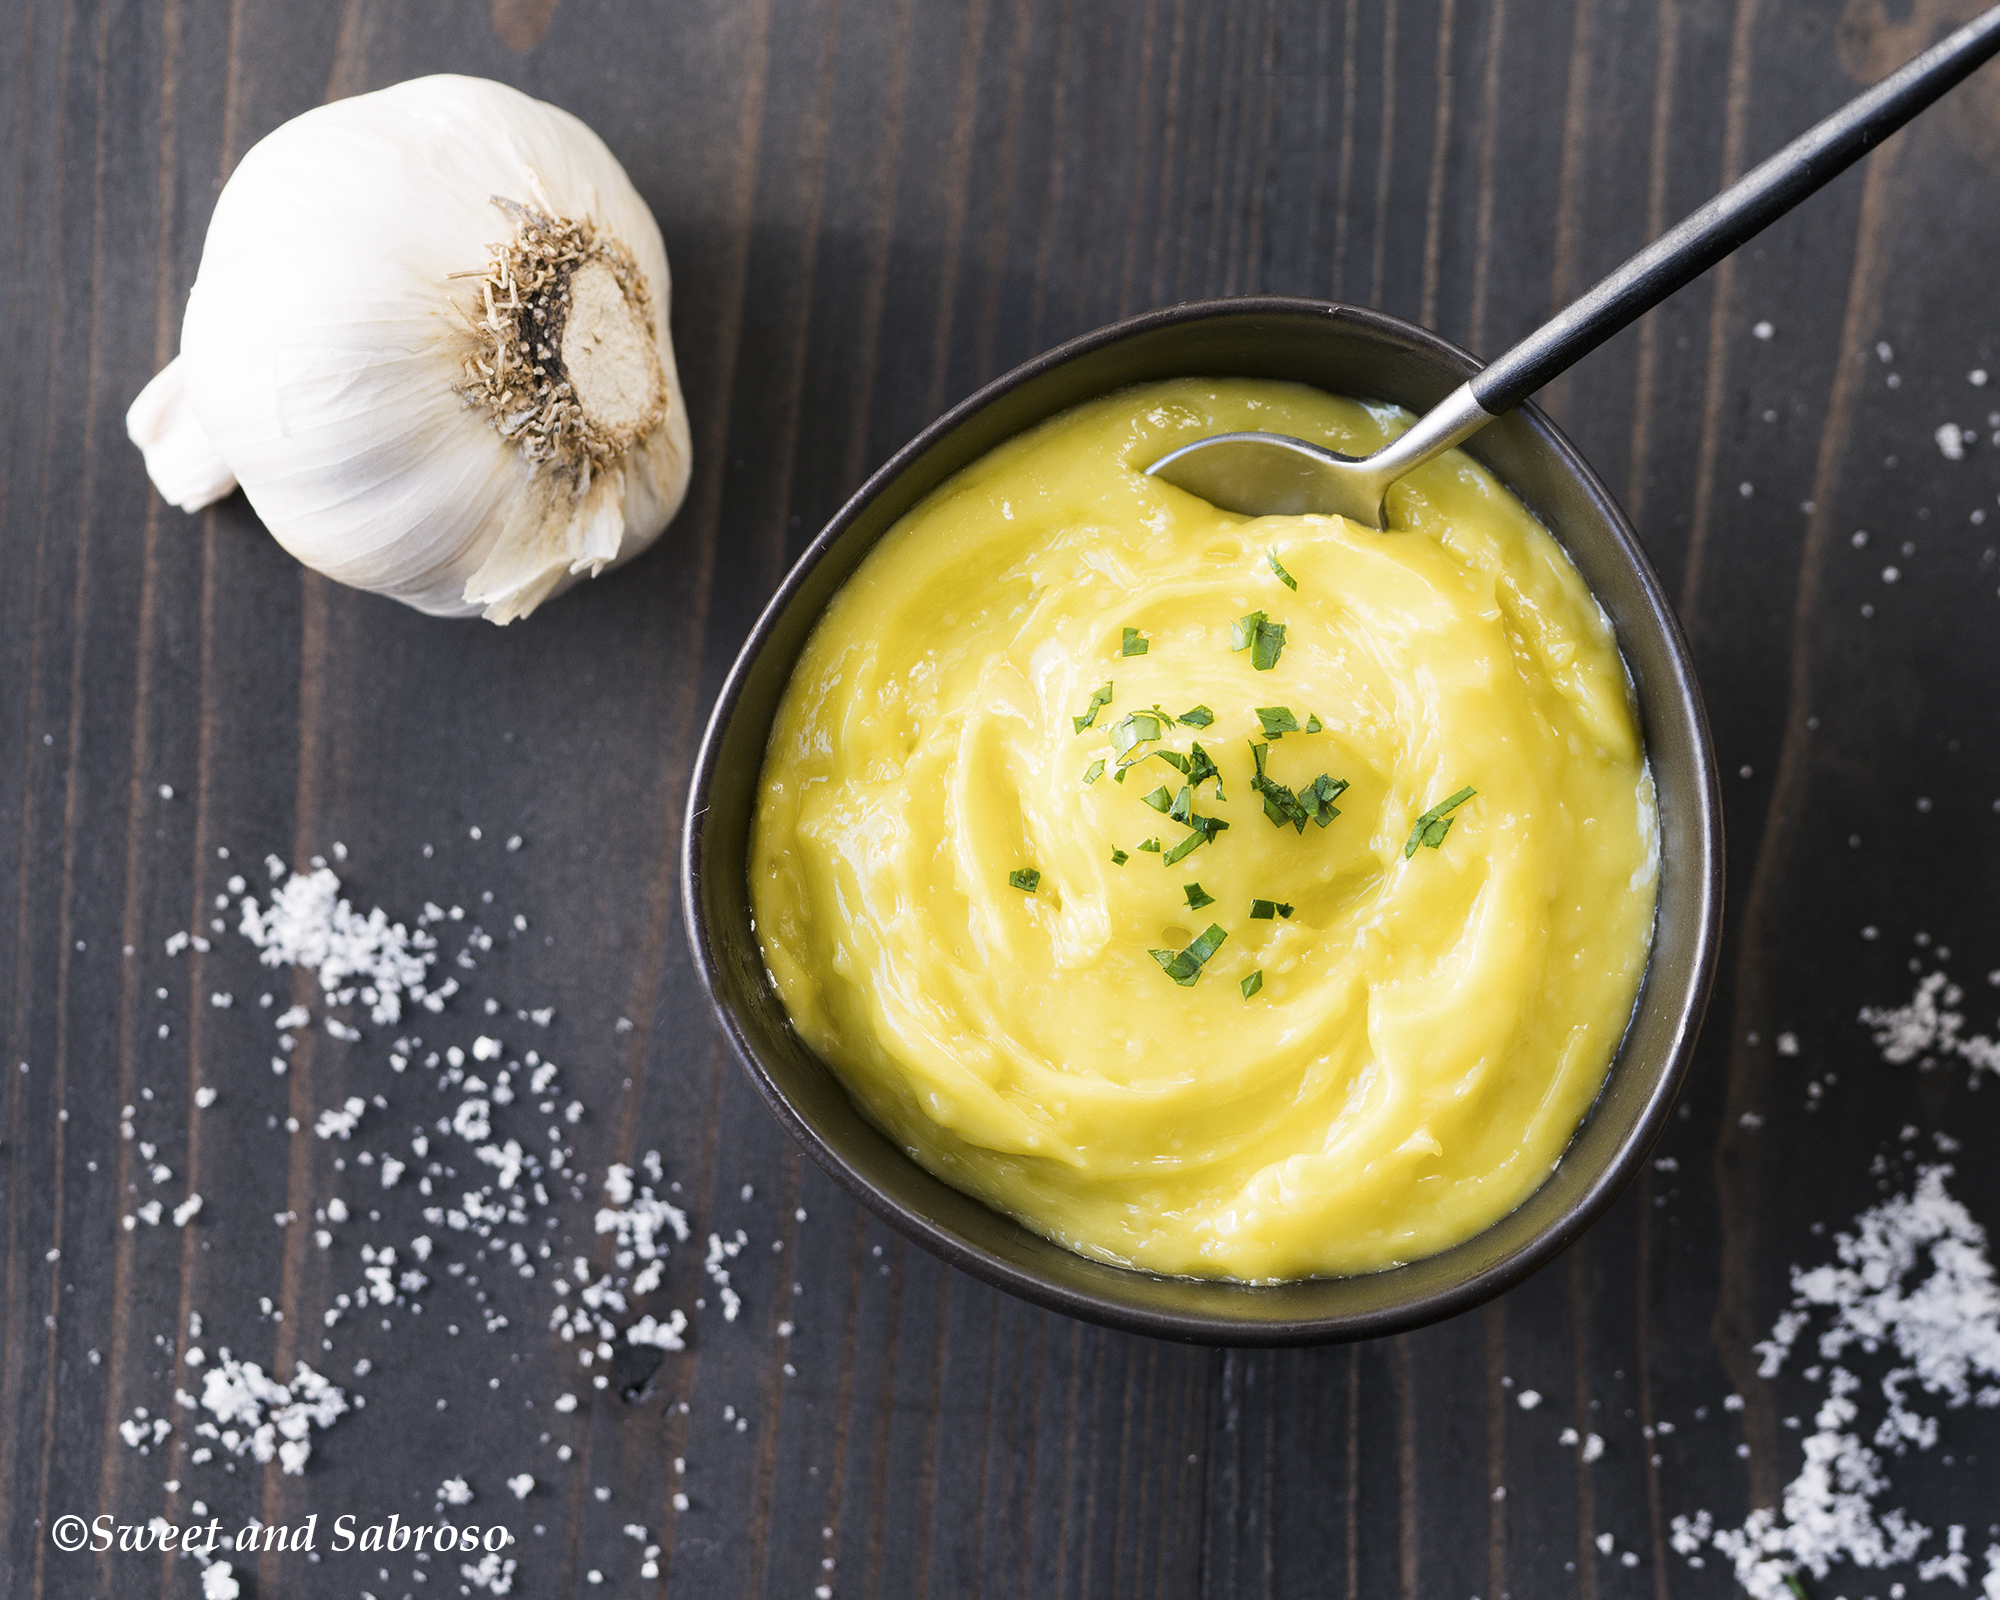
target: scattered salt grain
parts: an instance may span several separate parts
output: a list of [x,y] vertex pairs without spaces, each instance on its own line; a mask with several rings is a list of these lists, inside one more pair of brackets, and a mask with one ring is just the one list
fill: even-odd
[[407,932],[401,923],[391,924],[379,906],[363,917],[339,893],[339,879],[323,866],[304,876],[295,872],[274,893],[267,911],[253,897],[242,900],[240,932],[259,948],[264,965],[304,967],[317,973],[323,991],[340,991],[356,981],[367,988],[373,1021],[391,1025],[400,1019],[404,994],[417,1001],[425,998],[425,980],[437,946],[434,938],[421,929]]
[[366,1108],[366,1101],[357,1096],[350,1096],[339,1110],[330,1109],[321,1112],[314,1130],[321,1140],[337,1137],[345,1142],[350,1138]]
[[444,1479],[437,1492],[437,1498],[440,1503],[453,1506],[462,1506],[472,1502],[474,1495],[466,1479],[461,1476]]
[[661,1323],[651,1313],[643,1316],[626,1330],[627,1342],[633,1345],[649,1345],[665,1351],[677,1351],[685,1348],[684,1333],[688,1322],[683,1311],[676,1309],[671,1312],[667,1322]]
[[1858,1019],[1873,1031],[1874,1042],[1886,1061],[1899,1066],[1915,1061],[1928,1067],[1944,1056],[1956,1056],[1971,1065],[1975,1084],[1981,1073],[2000,1074],[2000,1042],[1984,1035],[1964,1035],[1965,1015],[1955,1009],[1964,999],[1963,991],[1941,970],[1924,975],[1908,1003],[1899,1007],[1865,1007]]
[[1538,1391],[1531,1389],[1525,1389],[1517,1397],[1517,1402],[1523,1411],[1530,1411],[1541,1405],[1542,1397]]
[[499,1595],[511,1594],[517,1562],[511,1559],[503,1559],[498,1553],[488,1553],[477,1563],[461,1563],[460,1574],[471,1587]]

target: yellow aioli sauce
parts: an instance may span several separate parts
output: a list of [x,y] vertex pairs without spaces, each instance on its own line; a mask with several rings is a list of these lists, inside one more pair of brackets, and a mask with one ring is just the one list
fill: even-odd
[[[882,540],[826,610],[787,687],[767,753],[749,866],[757,935],[792,1024],[879,1126],[931,1172],[1077,1252],[1166,1274],[1268,1280],[1369,1271],[1443,1251],[1512,1211],[1546,1179],[1599,1090],[1632,1011],[1649,950],[1658,871],[1654,803],[1628,682],[1608,621],[1555,541],[1485,469],[1453,450],[1392,490],[1388,534],[1327,517],[1239,518],[1142,474],[1166,450],[1211,432],[1267,428],[1364,454],[1408,424],[1408,413],[1271,381],[1183,380],[1134,388],[1072,410],[997,449],[933,493]],[[1301,791],[1322,773],[1348,782],[1329,826],[1273,824],[1252,786],[1260,707],[1288,707],[1304,731],[1267,741],[1270,781]],[[1190,832],[1142,798],[1187,778],[1150,751],[1189,752],[1197,740],[1218,766],[1193,808],[1230,826],[1168,868],[1163,856]],[[1173,715],[1206,705],[1211,725],[1165,727],[1118,783],[1113,728],[1156,704]],[[1233,621],[1258,610],[1287,630],[1269,671],[1230,646]],[[1177,985],[1150,951],[1180,952],[1212,923],[1227,935],[1190,986]],[[1440,844],[1404,853],[1417,817],[1470,785]],[[1108,680],[1114,696],[1081,734],[1073,724]],[[1251,918],[1254,899],[1290,903],[1291,917]],[[1146,653],[1122,655],[1125,628],[1140,629]],[[1033,893],[1009,885],[1022,867],[1040,872]]]

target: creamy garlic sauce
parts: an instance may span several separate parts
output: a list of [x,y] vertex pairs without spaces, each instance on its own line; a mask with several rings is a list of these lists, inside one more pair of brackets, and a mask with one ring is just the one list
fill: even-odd
[[[1485,469],[1453,450],[1392,490],[1390,533],[1324,517],[1239,518],[1142,474],[1165,451],[1208,433],[1263,427],[1363,454],[1408,424],[1406,413],[1272,381],[1183,380],[1131,389],[1064,414],[999,448],[937,490],[882,540],[829,606],[788,684],[767,754],[749,869],[757,929],[769,970],[799,1034],[897,1143],[936,1175],[1085,1255],[1164,1273],[1265,1280],[1369,1271],[1448,1249],[1514,1209],[1546,1179],[1601,1086],[1630,1014],[1649,952],[1657,878],[1655,809],[1629,685],[1608,621],[1554,540]],[[1476,792],[1422,830],[1419,820],[1467,787]]]

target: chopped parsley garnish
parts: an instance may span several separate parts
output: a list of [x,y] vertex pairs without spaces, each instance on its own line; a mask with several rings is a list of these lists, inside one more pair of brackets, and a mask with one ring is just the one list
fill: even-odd
[[1189,908],[1197,910],[1214,903],[1214,897],[1206,892],[1197,881],[1183,886]]
[[1291,710],[1284,706],[1254,708],[1266,738],[1273,740],[1280,738],[1284,733],[1300,731],[1300,726]]
[[1149,640],[1137,628],[1125,627],[1122,634],[1121,655],[1127,657],[1146,655],[1149,649]]
[[1328,826],[1341,812],[1332,804],[1349,786],[1348,780],[1333,780],[1328,774],[1323,773],[1298,794],[1300,804],[1310,818],[1321,828]]
[[1190,770],[1189,759],[1172,750],[1162,749],[1150,753],[1155,757],[1185,773]]
[[1178,721],[1194,727],[1209,727],[1214,719],[1211,710],[1204,705],[1198,705],[1181,715]]
[[1167,812],[1173,804],[1173,794],[1166,786],[1162,785],[1142,797],[1144,803],[1161,812]]
[[1114,782],[1121,784],[1125,781],[1126,775],[1126,768],[1120,767],[1114,773]]
[[1285,644],[1286,628],[1283,623],[1264,623],[1259,625],[1252,651],[1252,662],[1254,670],[1271,671],[1277,664]]
[[1434,849],[1440,847],[1454,819],[1448,814],[1475,796],[1476,790],[1469,785],[1418,817],[1402,852],[1405,858],[1411,857],[1420,845]]
[[1308,734],[1315,734],[1321,732],[1323,728],[1323,724],[1316,714],[1310,714],[1304,732]]
[[1242,980],[1239,986],[1243,999],[1247,1001],[1259,992],[1263,985],[1263,975],[1260,968],[1250,974]]
[[1184,784],[1173,798],[1167,812],[1172,819],[1190,825],[1192,816],[1192,785]]
[[1033,894],[1037,892],[1041,875],[1038,869],[1030,867],[1015,870],[1010,873],[1008,880],[1011,887]]
[[1115,847],[1111,854],[1111,859],[1114,865],[1124,865],[1130,858],[1127,852]]
[[1094,783],[1104,772],[1106,763],[1103,757],[1093,761],[1086,770],[1082,779],[1082,786],[1088,786]]
[[1219,770],[1202,746],[1197,741],[1192,743],[1191,754],[1187,770],[1191,786],[1198,788],[1201,783],[1211,777],[1217,778],[1217,797],[1219,801],[1225,799],[1221,786]]
[[1191,987],[1197,981],[1202,967],[1226,939],[1226,932],[1217,925],[1212,924],[1179,953],[1157,949],[1150,952],[1166,973],[1180,986]]
[[1289,574],[1280,562],[1274,550],[1267,552],[1267,560],[1274,574],[1289,588],[1295,591],[1299,588],[1296,580]]
[[1291,788],[1269,778],[1265,769],[1269,745],[1264,743],[1253,743],[1252,747],[1257,771],[1252,780],[1252,787],[1262,798],[1264,812],[1275,826],[1293,825],[1301,833],[1308,815]]
[[1349,785],[1346,780],[1336,780],[1324,773],[1298,793],[1268,777],[1265,769],[1269,744],[1253,743],[1252,748],[1257,770],[1252,782],[1253,789],[1261,796],[1265,813],[1275,826],[1292,825],[1301,833],[1307,820],[1312,820],[1323,828],[1341,813],[1332,803]]
[[1271,920],[1275,917],[1291,918],[1295,907],[1288,903],[1275,902],[1265,899],[1253,899],[1249,913],[1249,917],[1254,920]]
[[1156,837],[1149,838],[1138,845],[1137,849],[1141,852],[1160,853],[1162,848],[1160,840]]
[[1151,712],[1130,713],[1113,725],[1111,731],[1113,751],[1122,767],[1144,758],[1144,753],[1132,754],[1139,744],[1159,740],[1162,732],[1162,718]]
[[1236,619],[1231,626],[1231,651],[1251,649],[1253,669],[1260,671],[1270,671],[1278,662],[1285,642],[1286,625],[1269,621],[1266,613],[1257,611]]
[[1172,866],[1203,844],[1212,841],[1215,835],[1229,827],[1226,821],[1190,812],[1186,820],[1193,831],[1163,856],[1163,865]]
[[1093,726],[1098,711],[1111,703],[1113,696],[1113,683],[1108,681],[1094,691],[1086,711],[1082,716],[1072,716],[1074,731],[1079,734]]

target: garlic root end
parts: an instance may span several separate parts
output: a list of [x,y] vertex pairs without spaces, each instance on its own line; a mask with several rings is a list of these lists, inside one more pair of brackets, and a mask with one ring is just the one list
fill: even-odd
[[238,486],[235,474],[215,449],[187,401],[180,357],[174,358],[142,390],[128,410],[126,422],[129,437],[142,451],[148,474],[163,499],[185,511],[195,512],[225,497]]

